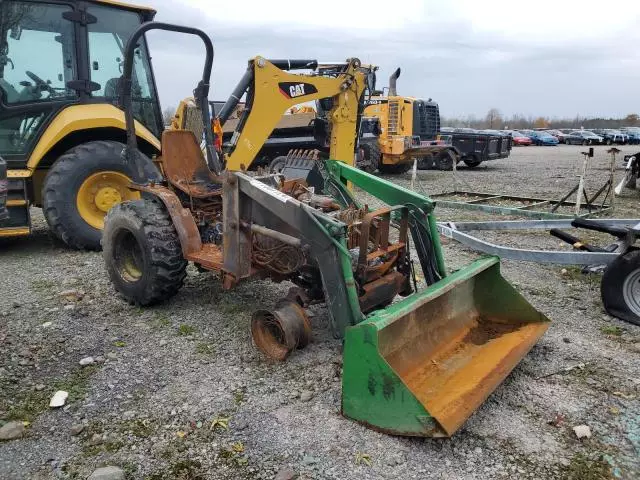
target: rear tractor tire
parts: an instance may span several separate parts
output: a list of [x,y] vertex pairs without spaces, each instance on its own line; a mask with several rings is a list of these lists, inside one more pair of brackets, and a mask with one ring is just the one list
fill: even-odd
[[127,302],[142,306],[157,304],[175,295],[183,285],[186,274],[187,262],[184,258],[178,234],[166,209],[158,200],[145,199],[125,202],[116,205],[109,212],[106,219],[102,242],[104,258],[108,274],[115,288]]
[[[125,144],[113,141],[93,141],[76,146],[60,157],[50,169],[45,179],[43,189],[43,209],[45,217],[53,234],[70,247],[78,249],[99,250],[105,216],[111,207],[123,201],[139,199],[141,193],[127,188],[135,176],[135,166],[127,163],[124,158]],[[151,160],[140,154],[147,178],[159,178],[159,172]]]

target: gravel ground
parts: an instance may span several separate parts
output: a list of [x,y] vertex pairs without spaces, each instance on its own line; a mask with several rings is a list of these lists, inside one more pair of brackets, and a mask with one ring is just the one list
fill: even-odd
[[[340,416],[340,344],[331,338],[325,309],[313,309],[313,343],[281,365],[268,362],[252,346],[249,333],[250,313],[261,305],[271,306],[288,288],[259,281],[246,283],[231,293],[224,293],[215,277],[191,268],[185,288],[168,303],[148,310],[128,306],[113,293],[100,254],[67,250],[52,240],[39,211],[34,212],[35,230],[31,238],[0,242],[0,425],[10,419],[29,422],[23,439],[0,443],[0,479],[87,478],[98,466],[118,465],[130,479],[284,479],[410,479],[567,478],[571,479],[640,478],[640,328],[606,316],[599,299],[599,276],[582,276],[578,269],[503,261],[503,273],[533,304],[553,321],[549,331],[500,387],[451,439],[419,439],[391,437],[365,428]],[[559,197],[574,185],[581,147],[517,147],[510,158],[458,171],[458,188],[518,195]],[[420,187],[434,194],[454,189],[450,172],[420,171]],[[460,268],[478,255],[449,241],[443,241],[449,268]],[[598,147],[588,185],[593,189],[607,178],[605,147]],[[616,217],[637,216],[638,192],[618,201]],[[501,242],[559,245],[545,236],[529,237],[501,234]],[[439,220],[488,218],[463,211],[438,209]],[[55,390],[70,392],[66,407],[55,410],[47,408]],[[587,424],[593,436],[578,440],[572,427]],[[82,367],[79,361],[91,356],[94,363]],[[409,174],[394,179],[408,185]]]

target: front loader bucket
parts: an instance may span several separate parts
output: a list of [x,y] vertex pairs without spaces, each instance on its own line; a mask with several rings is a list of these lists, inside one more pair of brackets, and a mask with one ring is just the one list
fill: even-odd
[[500,275],[499,258],[491,257],[479,260],[424,290],[384,309],[375,312],[362,322],[348,329],[345,335],[342,410],[345,416],[384,432],[399,435],[440,437],[451,436],[496,388],[527,353],[548,328],[549,320],[534,308]]

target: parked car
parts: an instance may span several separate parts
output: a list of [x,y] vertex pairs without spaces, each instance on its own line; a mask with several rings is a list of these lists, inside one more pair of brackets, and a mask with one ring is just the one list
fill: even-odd
[[623,127],[619,130],[628,136],[628,143],[634,145],[640,144],[640,127]]
[[607,145],[617,144],[622,145],[628,143],[628,136],[624,133],[618,130],[612,129],[594,129],[593,133],[603,138],[603,143]]
[[509,135],[508,131],[504,130],[485,129],[480,131],[482,133],[490,134],[492,135],[509,136]]
[[516,146],[529,146],[533,144],[533,141],[528,136],[521,132],[516,130],[511,130],[513,131],[509,131],[513,139],[513,144]]
[[559,144],[558,139],[552,135],[542,131],[532,131],[526,135],[532,140],[535,145],[555,146]]
[[546,132],[555,137],[558,139],[559,143],[565,143],[565,133],[559,130],[551,129],[553,130],[546,130]]
[[576,130],[565,136],[565,142],[569,145],[595,145],[603,143],[603,138],[597,135],[590,131],[586,130]]

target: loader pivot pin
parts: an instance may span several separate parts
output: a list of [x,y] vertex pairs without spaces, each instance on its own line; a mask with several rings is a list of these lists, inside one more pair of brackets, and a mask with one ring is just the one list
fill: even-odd
[[274,310],[258,310],[252,315],[251,328],[252,337],[256,347],[266,355],[274,360],[283,361],[290,355],[293,350],[303,348],[309,343],[311,335],[311,328],[309,320],[303,308],[295,302],[288,300],[279,300]]

